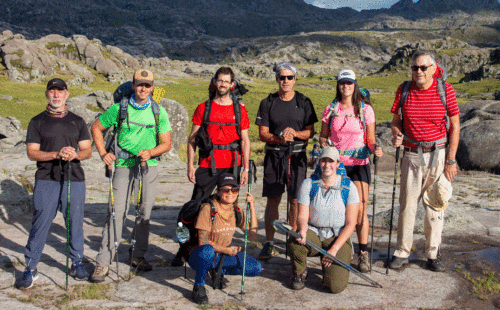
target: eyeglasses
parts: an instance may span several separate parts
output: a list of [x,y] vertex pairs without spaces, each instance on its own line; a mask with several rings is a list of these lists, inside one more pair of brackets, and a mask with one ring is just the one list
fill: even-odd
[[227,84],[227,85],[231,84],[231,81],[228,81],[217,79],[216,82],[222,84]]
[[427,70],[428,68],[433,66],[434,65],[424,66],[418,66],[412,65],[414,66],[411,66],[412,71],[418,71],[419,68],[422,72],[428,71]]
[[239,193],[239,187],[234,187],[230,188],[224,187],[220,189],[223,194],[229,194],[229,192],[233,192],[231,193],[235,194]]
[[284,81],[287,79],[291,81],[292,80],[295,78],[294,75],[287,76],[281,75],[277,76],[279,77],[279,80]]

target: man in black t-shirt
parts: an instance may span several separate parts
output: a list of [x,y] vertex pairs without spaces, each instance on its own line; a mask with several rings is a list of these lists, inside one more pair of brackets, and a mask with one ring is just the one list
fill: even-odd
[[[83,225],[85,194],[85,177],[80,161],[91,157],[92,153],[89,133],[85,122],[80,116],[68,111],[66,100],[69,95],[66,84],[62,79],[55,79],[49,80],[45,94],[48,101],[46,110],[31,119],[28,128],[26,141],[27,145],[27,155],[29,159],[37,162],[37,168],[33,195],[34,205],[34,211],[31,229],[25,251],[26,268],[21,279],[15,284],[18,289],[29,289],[38,276],[37,265],[40,260],[50,227],[58,209],[62,212],[66,222],[68,198],[68,178],[70,182],[70,225],[69,229],[70,239],[70,256],[72,260],[70,275],[77,280],[86,280],[89,276],[82,263],[84,244]],[[68,175],[68,168],[71,164],[71,176]]]
[[[263,197],[267,197],[265,216],[266,242],[260,254],[258,259],[268,259],[275,255],[273,248],[273,241],[275,230],[272,225],[273,221],[279,218],[279,212],[278,208],[285,189],[285,184],[288,184],[287,194],[290,205],[289,220],[292,227],[296,231],[298,214],[297,193],[302,181],[306,178],[307,164],[306,146],[308,141],[314,134],[314,125],[318,120],[311,100],[302,94],[292,89],[296,79],[296,69],[292,63],[282,62],[275,65],[274,70],[279,88],[278,92],[270,95],[261,102],[257,116],[256,123],[259,127],[259,136],[261,141],[266,142],[265,148],[266,152],[264,162]],[[288,159],[290,150],[292,155],[288,163]],[[290,168],[290,175],[288,178],[288,168]]]

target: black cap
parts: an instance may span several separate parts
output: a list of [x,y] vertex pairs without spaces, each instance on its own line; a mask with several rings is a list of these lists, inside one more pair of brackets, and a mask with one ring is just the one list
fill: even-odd
[[62,90],[66,90],[67,89],[67,85],[66,84],[63,80],[58,78],[53,78],[55,79],[51,79],[47,84],[47,89],[45,90],[49,90],[56,87],[62,89]]
[[217,188],[220,188],[227,185],[238,186],[240,186],[239,185],[236,178],[233,174],[229,173],[224,173],[220,175],[218,180],[217,183]]

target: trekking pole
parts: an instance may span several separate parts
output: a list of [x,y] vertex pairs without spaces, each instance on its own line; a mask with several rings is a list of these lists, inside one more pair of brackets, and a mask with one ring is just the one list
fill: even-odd
[[[240,292],[241,296],[241,300],[243,300],[243,295],[245,294],[244,289],[244,284],[246,267],[247,245],[248,241],[248,237],[249,217],[250,205],[251,204],[247,203],[245,221],[245,231],[244,250],[244,254],[242,274],[241,290]],[[256,168],[255,164],[253,160],[249,160],[248,184],[248,192],[251,193],[251,185],[253,181],[256,182]],[[255,180],[251,180],[253,175],[254,179]]]
[[[310,246],[310,247],[331,259],[333,262],[349,271],[352,271],[356,275],[374,286],[382,288],[382,286],[377,282],[371,279],[363,274],[357,270],[336,257],[332,255],[325,250],[318,246],[312,242],[306,239],[306,244]],[[273,221],[273,226],[279,231],[283,233],[287,233],[297,239],[303,238],[298,233],[287,227],[282,223],[277,220]]]
[[[370,274],[372,270],[373,253],[374,233],[374,224],[375,216],[376,200],[376,196],[377,176],[377,171],[379,158],[375,155],[374,156],[374,160],[373,160],[375,168],[374,169],[374,182],[373,197],[372,206],[373,204],[372,217],[372,224],[371,231],[372,229],[371,236],[371,244],[370,263]],[[375,148],[375,150],[379,147],[376,143]]]
[[114,234],[114,241],[115,251],[116,267],[117,276],[119,279],[119,274],[118,253],[118,243],[117,239],[116,220],[116,214],[114,202],[113,181],[113,177],[112,166],[106,166],[106,172],[105,174],[107,178],[109,178],[110,189],[109,200],[109,205],[110,205],[112,221]]
[[70,187],[71,189],[70,183],[71,173],[71,163],[72,162],[68,161],[68,172],[67,193],[67,205],[66,224],[67,236],[66,257],[66,291],[68,291],[68,286],[69,264],[69,253],[70,233],[70,206],[71,202],[70,201],[71,194]]
[[[287,175],[287,223],[289,223],[290,202],[290,195],[289,190],[290,192],[291,172],[291,165],[292,147],[292,143],[288,141],[288,146]],[[288,249],[287,245],[289,237],[288,233],[286,236],[285,253],[285,257],[287,260],[287,255]]]
[[131,278],[132,262],[133,262],[135,245],[136,241],[136,234],[137,224],[140,213],[140,211],[142,204],[143,196],[142,198],[143,181],[143,177],[147,170],[147,166],[146,163],[141,161],[139,168],[140,178],[139,188],[137,196],[136,209],[136,214],[135,216],[133,232],[131,242],[132,246],[130,256],[129,279]]
[[387,252],[386,267],[386,274],[390,273],[389,272],[389,261],[390,253],[391,239],[393,224],[393,217],[395,200],[395,196],[397,181],[397,172],[399,155],[400,151],[400,147],[396,147],[396,153],[394,175],[393,191],[392,196],[392,205],[390,219],[390,223],[389,240]]

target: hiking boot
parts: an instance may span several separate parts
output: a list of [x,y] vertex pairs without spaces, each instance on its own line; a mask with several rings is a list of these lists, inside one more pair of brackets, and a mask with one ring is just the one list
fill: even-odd
[[[223,274],[220,275],[218,286],[217,284],[215,287],[215,289],[219,289],[221,290],[226,288],[227,286],[227,282],[229,282],[225,279]],[[212,284],[215,280],[216,276],[216,271],[215,269],[211,269],[209,272],[209,274],[212,280]]]
[[258,257],[256,258],[259,260],[267,260],[274,256],[278,254],[275,250],[274,252],[274,246],[267,242],[266,242],[263,247]]
[[206,293],[205,286],[199,286],[195,285],[193,289],[192,296],[193,300],[198,304],[207,304],[208,302],[208,297]]
[[404,265],[409,264],[409,259],[407,258],[401,258],[394,256],[389,266],[391,268],[389,269],[394,269],[396,270],[401,269]]
[[150,271],[153,269],[152,265],[151,265],[146,261],[144,257],[132,257],[134,258],[130,258],[132,267],[136,268],[137,271],[140,271],[145,272]]
[[305,283],[307,276],[307,268],[302,274],[293,276],[292,279],[292,288],[295,290],[300,290],[304,288],[305,287]]
[[368,251],[360,251],[360,253],[358,257],[358,270],[363,273],[366,273],[370,271],[371,269],[370,263],[370,259]]
[[23,290],[31,288],[36,280],[38,279],[38,274],[37,269],[36,269],[32,271],[30,269],[26,268],[21,279],[15,284],[16,288]]
[[444,272],[445,270],[445,268],[442,262],[440,257],[439,256],[435,259],[428,259],[426,265],[429,270],[436,272]]
[[82,263],[80,262],[79,262],[75,264],[72,264],[71,269],[69,275],[75,278],[75,280],[81,281],[84,280],[88,280],[89,278],[89,274],[85,269]]
[[187,260],[188,255],[187,248],[187,246],[185,250],[184,247],[184,245],[181,245],[176,255],[172,261],[171,264],[172,267],[179,267],[184,265]]
[[107,267],[96,266],[92,275],[90,279],[90,281],[96,283],[103,282],[108,274],[109,274],[109,268]]

